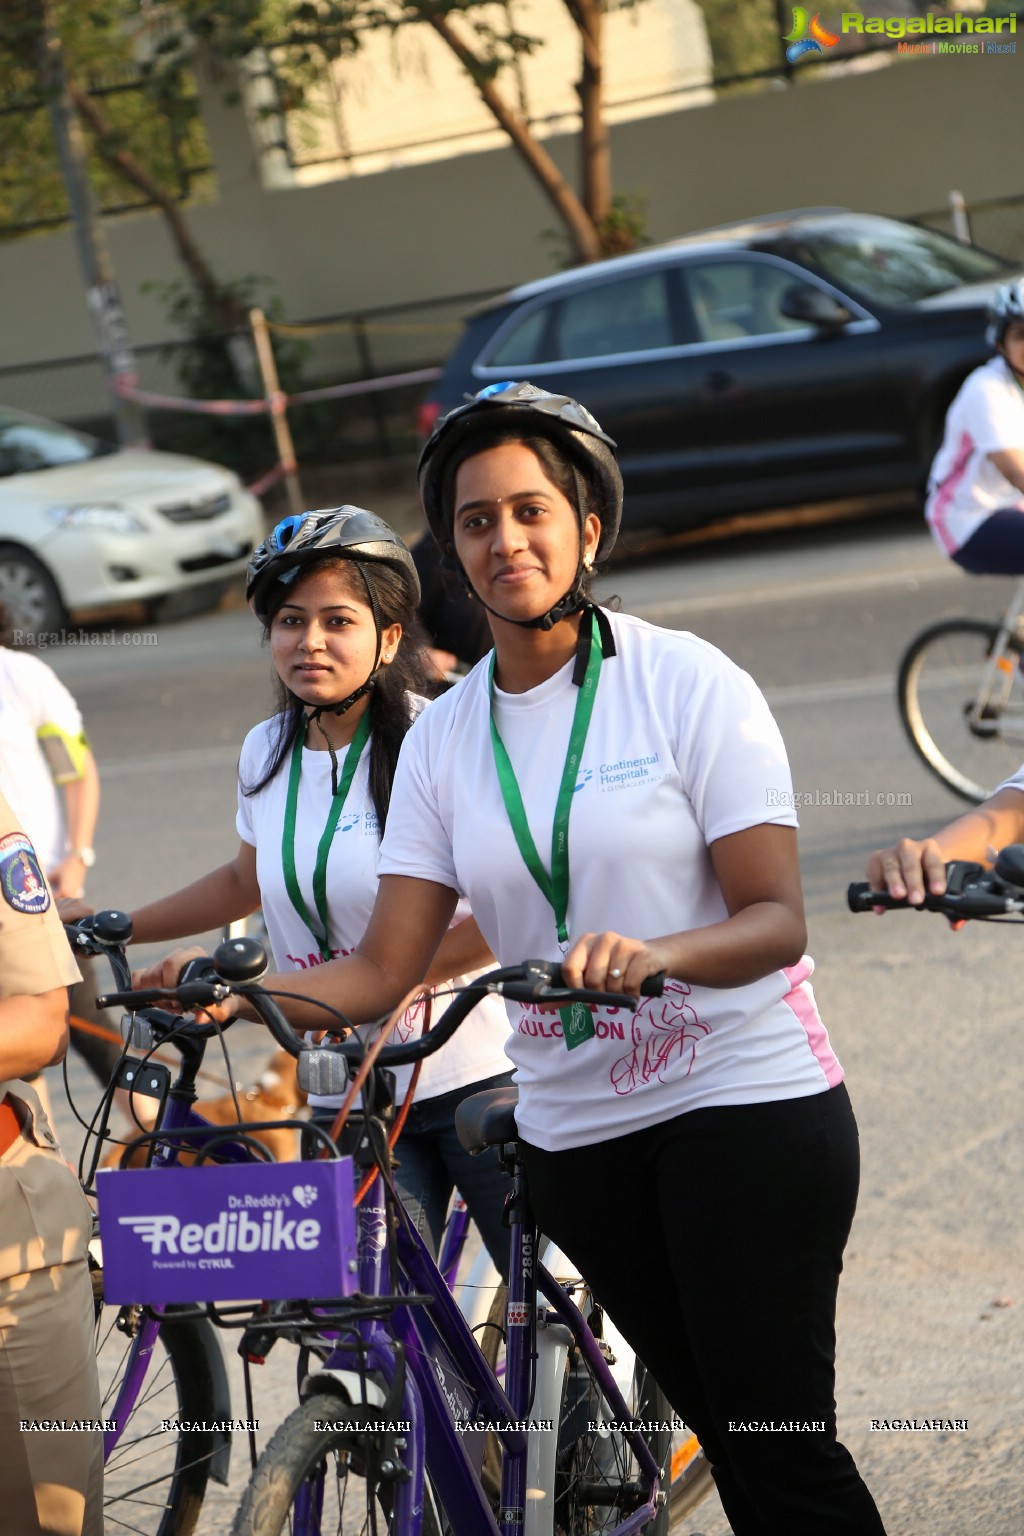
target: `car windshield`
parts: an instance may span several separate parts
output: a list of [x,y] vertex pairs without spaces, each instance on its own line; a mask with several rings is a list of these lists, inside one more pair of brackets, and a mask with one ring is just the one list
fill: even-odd
[[772,250],[814,270],[841,287],[883,304],[912,303],[971,283],[998,280],[1009,267],[998,258],[927,229],[880,219],[864,219],[853,222],[836,221],[804,228],[771,242]]
[[0,408],[0,478],[83,462],[116,451],[114,446],[59,424],[6,408]]

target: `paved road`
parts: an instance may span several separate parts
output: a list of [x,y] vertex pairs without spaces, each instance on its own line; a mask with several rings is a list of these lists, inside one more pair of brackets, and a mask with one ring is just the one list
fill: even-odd
[[[901,736],[891,696],[895,658],[911,633],[942,613],[994,613],[1008,584],[964,578],[946,565],[911,521],[842,528],[701,549],[620,571],[605,585],[629,608],[666,625],[693,628],[745,664],[766,690],[788,741],[797,789],[833,799],[802,812],[801,844],[818,999],[849,1080],[861,1127],[864,1163],[860,1209],[850,1245],[839,1316],[839,1408],[842,1433],[866,1473],[893,1536],[1017,1536],[1024,1527],[1024,1478],[1020,1457],[1024,1354],[1024,1240],[1022,1226],[1024,1042],[1012,982],[1016,934],[984,926],[952,936],[940,920],[898,915],[855,921],[844,912],[844,885],[861,874],[866,852],[906,831],[920,834],[952,818],[958,803],[915,762]],[[80,698],[103,770],[105,800],[92,895],[129,907],[190,877],[233,851],[234,766],[241,737],[268,705],[269,658],[257,648],[247,614],[229,613],[156,631],[156,645],[121,643],[53,653],[49,658]],[[967,1419],[967,1432],[941,1434],[873,1430],[872,1419]],[[238,1489],[213,1496],[199,1528],[207,1536],[228,1529]],[[276,1384],[256,1401],[266,1424],[289,1389],[287,1363],[271,1361]],[[726,1536],[721,1510],[710,1502],[687,1523],[686,1531]],[[261,1048],[251,1031],[239,1077]]]

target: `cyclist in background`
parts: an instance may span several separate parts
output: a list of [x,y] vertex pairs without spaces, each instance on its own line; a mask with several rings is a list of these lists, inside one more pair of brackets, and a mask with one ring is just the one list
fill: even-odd
[[943,552],[969,573],[981,574],[1024,574],[1024,277],[999,286],[990,305],[987,338],[997,354],[968,376],[948,410],[942,444],[932,466],[925,515],[933,536]]
[[[582,405],[528,384],[502,384],[452,411],[437,425],[420,458],[420,487],[431,530],[489,616],[495,652],[420,716],[404,742],[381,857],[379,899],[357,953],[287,980],[290,988],[370,1019],[426,967],[462,893],[502,964],[533,956],[561,959],[568,984],[637,995],[646,976],[666,972],[665,995],[628,1011],[510,1007],[520,1134],[536,1221],[567,1253],[707,1451],[734,1536],[884,1536],[876,1506],[835,1430],[835,1296],[858,1189],[858,1138],[850,1102],[811,992],[789,769],[778,729],[752,679],[706,642],[594,606],[588,572],[615,545],[623,488],[612,442]],[[139,979],[172,983],[186,955],[180,951]],[[314,1008],[285,1003],[295,1021],[318,1027]],[[638,1264],[658,1281],[658,1306],[638,1279]]]
[[[264,627],[276,675],[278,713],[250,730],[241,751],[236,825],[241,841],[237,857],[183,889],[133,912],[133,942],[153,942],[216,929],[262,908],[276,964],[293,977],[356,947],[374,905],[378,845],[387,820],[395,767],[403,738],[432,690],[419,646],[402,634],[413,625],[420,590],[409,550],[391,527],[369,511],[345,506],[284,519],[252,555],[247,578],[247,599]],[[471,1092],[511,1081],[504,1047],[509,1025],[500,999],[488,999],[478,1007],[458,1049],[431,1057],[421,1070],[416,1097],[398,1144],[397,1185],[410,1212],[436,1251],[453,1187],[457,1185],[498,1268],[507,1269],[508,1233],[501,1220],[508,1180],[494,1156],[476,1160],[463,1150],[454,1132],[454,1107]],[[453,927],[427,979],[445,982],[491,960],[477,927],[468,915]],[[329,1127],[340,1100],[310,1098],[314,1117]],[[418,1027],[419,1017],[409,1015],[403,1026],[405,1039]],[[412,1072],[407,1067],[397,1072],[400,1098]]]

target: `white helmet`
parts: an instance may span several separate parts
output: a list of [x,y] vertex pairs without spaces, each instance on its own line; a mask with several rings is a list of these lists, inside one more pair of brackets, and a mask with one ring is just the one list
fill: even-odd
[[1024,278],[1016,278],[1011,281],[1001,285],[996,289],[988,309],[989,323],[986,332],[986,340],[994,347],[998,346],[1002,341],[1009,323],[1017,320],[1024,321]]

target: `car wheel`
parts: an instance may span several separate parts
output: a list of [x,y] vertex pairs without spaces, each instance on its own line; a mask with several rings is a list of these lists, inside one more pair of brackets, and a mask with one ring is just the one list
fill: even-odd
[[57,586],[46,567],[23,547],[5,544],[0,546],[0,600],[12,630],[33,636],[62,629],[67,624],[67,612]]

